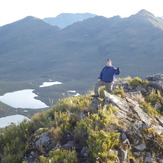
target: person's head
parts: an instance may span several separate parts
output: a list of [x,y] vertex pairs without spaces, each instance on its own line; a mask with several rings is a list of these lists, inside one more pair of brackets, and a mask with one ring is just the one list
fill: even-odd
[[110,59],[107,59],[106,65],[109,67],[110,66],[112,66],[112,63]]

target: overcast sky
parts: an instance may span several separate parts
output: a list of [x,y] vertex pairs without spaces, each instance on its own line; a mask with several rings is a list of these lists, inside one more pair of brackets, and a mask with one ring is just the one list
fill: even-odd
[[16,21],[23,18],[27,16],[34,16],[40,18],[50,17],[54,17],[60,14],[61,13],[83,13],[87,12],[107,17],[111,17],[117,15],[121,16],[122,17],[127,17],[131,15],[136,13],[142,9],[146,9],[148,11],[152,13],[156,16],[163,16],[163,0],[0,0],[0,26]]

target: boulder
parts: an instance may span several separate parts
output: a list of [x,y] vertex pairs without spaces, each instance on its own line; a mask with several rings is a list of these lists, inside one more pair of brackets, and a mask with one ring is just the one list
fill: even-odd
[[156,162],[149,152],[147,152],[144,160],[144,163],[156,163]]
[[157,103],[155,103],[154,107],[158,110],[160,110],[162,106],[158,101]]
[[74,141],[69,141],[61,147],[64,149],[71,150],[74,146],[75,142],[74,144]]
[[42,133],[37,140],[36,142],[35,140],[35,145],[38,151],[41,151],[39,152],[44,153],[48,151],[54,147],[50,146],[52,145],[52,138],[49,131]]
[[145,87],[137,86],[135,89],[136,91],[140,91],[146,93],[147,91]]
[[37,158],[38,158],[39,155],[37,151],[34,151],[32,150],[28,153],[26,153],[23,159],[23,162],[34,163],[34,162],[38,162]]
[[146,145],[147,144],[143,143],[135,146],[132,146],[139,151],[144,151],[146,149]]
[[88,157],[89,156],[89,152],[87,148],[88,147],[83,147],[81,151],[81,155],[85,157]]
[[99,108],[100,103],[101,105],[101,101],[96,97],[95,96],[92,100],[92,104],[91,102],[90,107],[94,108],[98,110]]

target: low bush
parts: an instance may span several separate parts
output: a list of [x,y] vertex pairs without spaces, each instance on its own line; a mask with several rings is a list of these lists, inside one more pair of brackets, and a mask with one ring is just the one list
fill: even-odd
[[148,86],[149,84],[149,82],[148,81],[144,81],[140,78],[138,77],[137,77],[133,78],[133,79],[129,81],[129,84],[134,88],[136,88],[138,86]]

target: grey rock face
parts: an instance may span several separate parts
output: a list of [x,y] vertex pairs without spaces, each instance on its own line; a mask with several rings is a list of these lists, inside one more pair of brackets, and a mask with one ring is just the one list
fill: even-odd
[[89,155],[89,153],[86,147],[83,147],[81,151],[81,155],[85,157],[88,157]]
[[42,133],[39,137],[39,138],[35,143],[36,147],[39,151],[43,153],[47,151],[48,151],[48,149],[51,143],[52,143],[51,140],[52,140],[49,132],[46,132]]
[[155,88],[158,89],[163,93],[163,74],[157,74],[155,75],[149,76],[146,78],[149,82],[150,85]]
[[99,106],[101,103],[101,101],[96,97],[95,96],[92,100],[92,104],[91,102],[90,107],[92,107],[98,110]]
[[148,81],[163,81],[163,74],[154,74],[156,75],[151,75],[146,78]]
[[140,151],[142,151],[146,149],[146,144],[139,144],[141,145],[134,146],[134,148]]
[[127,160],[127,158],[128,152],[126,150],[120,149],[121,162],[123,162]]

